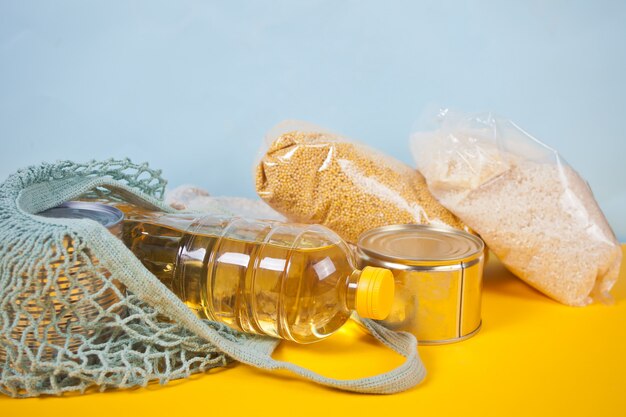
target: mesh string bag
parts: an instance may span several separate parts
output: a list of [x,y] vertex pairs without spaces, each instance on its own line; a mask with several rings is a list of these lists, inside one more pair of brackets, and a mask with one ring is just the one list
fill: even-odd
[[402,365],[384,374],[353,380],[339,380],[328,378],[291,363],[274,360],[271,355],[279,340],[240,333],[219,323],[199,319],[155,277],[146,270],[138,259],[106,228],[93,220],[46,218],[35,214],[81,196],[124,200],[150,209],[174,212],[162,200],[166,183],[157,170],[125,160],[106,160],[80,164],[67,161],[51,164],[46,163],[18,171],[0,185],[0,393],[16,397],[29,397],[73,391],[144,386],[153,381],[164,383],[236,361],[267,370],[285,369],[321,384],[355,392],[387,394],[402,391],[415,386],[424,378],[425,372],[417,352],[415,338],[407,333],[392,332],[369,320],[361,321],[377,340],[407,358]]

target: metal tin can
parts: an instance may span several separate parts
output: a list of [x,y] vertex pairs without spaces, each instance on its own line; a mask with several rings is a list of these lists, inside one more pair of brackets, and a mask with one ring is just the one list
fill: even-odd
[[[37,283],[36,287],[26,287],[21,290],[17,300],[22,307],[23,314],[18,317],[10,317],[11,322],[17,320],[17,324],[11,331],[12,338],[26,344],[31,350],[42,349],[41,358],[45,360],[53,359],[56,354],[55,346],[63,347],[73,352],[77,351],[82,342],[79,338],[71,338],[69,345],[65,345],[68,334],[80,334],[86,337],[92,336],[94,331],[83,328],[77,322],[77,312],[83,317],[96,319],[100,314],[98,306],[106,310],[120,301],[117,292],[111,287],[104,289],[105,285],[102,280],[94,279],[92,275],[81,271],[85,262],[74,256],[75,246],[73,240],[66,236],[62,243],[63,248],[59,248],[49,255],[52,261],[35,271]],[[121,240],[123,213],[117,208],[98,203],[75,201],[70,201],[37,214],[49,218],[74,219],[90,219],[99,222]],[[98,268],[99,261],[91,255],[87,261],[92,266]],[[124,287],[117,280],[113,280],[113,285],[122,292]],[[41,297],[52,301],[52,307],[38,301]],[[97,271],[108,278],[110,274],[106,269],[102,268]],[[34,320],[41,326],[36,329],[31,328]],[[0,348],[0,359],[4,359],[6,353]],[[72,264],[68,266],[66,256],[58,252],[66,253]],[[116,312],[123,316],[124,310],[120,306]],[[50,279],[55,279],[54,285],[47,284]],[[46,342],[44,346],[40,346],[43,337]],[[90,297],[90,302],[85,302],[84,297]],[[54,320],[56,327],[48,325]]]
[[121,239],[122,227],[122,222],[124,219],[124,213],[117,208],[106,204],[84,201],[69,201],[36,214],[40,216],[51,218],[76,219],[88,219],[96,221],[108,229],[112,234]]
[[412,332],[421,344],[444,344],[466,339],[477,333],[481,325],[481,299],[484,258],[484,243],[480,238],[463,231],[443,226],[409,224],[378,227],[366,232],[360,236],[357,247],[360,266],[376,266],[388,268],[395,274],[396,292],[391,314],[380,323],[391,329]]

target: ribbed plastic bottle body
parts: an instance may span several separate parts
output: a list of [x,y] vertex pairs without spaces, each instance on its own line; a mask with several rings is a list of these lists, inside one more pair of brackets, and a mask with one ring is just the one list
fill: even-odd
[[288,339],[303,343],[315,342],[331,334],[347,321],[354,307],[353,298],[355,264],[352,253],[345,243],[329,229],[315,225],[300,225],[214,216],[194,217],[189,215],[153,213],[127,213],[124,229],[124,241],[151,272],[157,276],[199,316],[224,323],[238,330]]

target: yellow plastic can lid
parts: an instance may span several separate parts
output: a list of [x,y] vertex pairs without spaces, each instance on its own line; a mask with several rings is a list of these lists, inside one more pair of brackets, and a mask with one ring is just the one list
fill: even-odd
[[362,271],[358,281],[355,300],[356,310],[361,317],[379,320],[385,319],[390,313],[394,297],[394,277],[390,270],[383,268],[367,266]]

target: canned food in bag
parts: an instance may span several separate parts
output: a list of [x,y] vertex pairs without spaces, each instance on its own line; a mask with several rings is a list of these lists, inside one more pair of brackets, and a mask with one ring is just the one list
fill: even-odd
[[[77,320],[77,314],[95,320],[99,319],[101,310],[113,309],[120,315],[124,314],[123,307],[115,307],[120,300],[116,291],[111,287],[106,288],[104,283],[83,270],[86,264],[98,267],[99,261],[93,256],[83,258],[76,256],[76,243],[67,235],[56,250],[48,255],[52,261],[44,264],[37,270],[27,272],[36,275],[35,285],[19,288],[16,302],[20,304],[22,312],[17,314],[12,310],[7,311],[10,322],[17,323],[11,333],[11,338],[27,345],[32,352],[43,360],[53,360],[59,349],[66,349],[73,353],[77,352],[82,343],[81,337],[74,337],[68,339],[68,335],[80,335],[87,338],[94,336],[94,331],[83,327]],[[89,219],[100,223],[116,236],[121,238],[121,226],[124,215],[119,209],[102,204],[87,202],[71,201],[38,213],[39,216],[60,219]],[[122,292],[123,286],[116,280],[112,280],[113,285]],[[5,360],[7,352],[0,348],[0,361]],[[99,272],[106,276],[110,275],[106,269],[98,268]],[[100,320],[111,320],[105,317]]]

